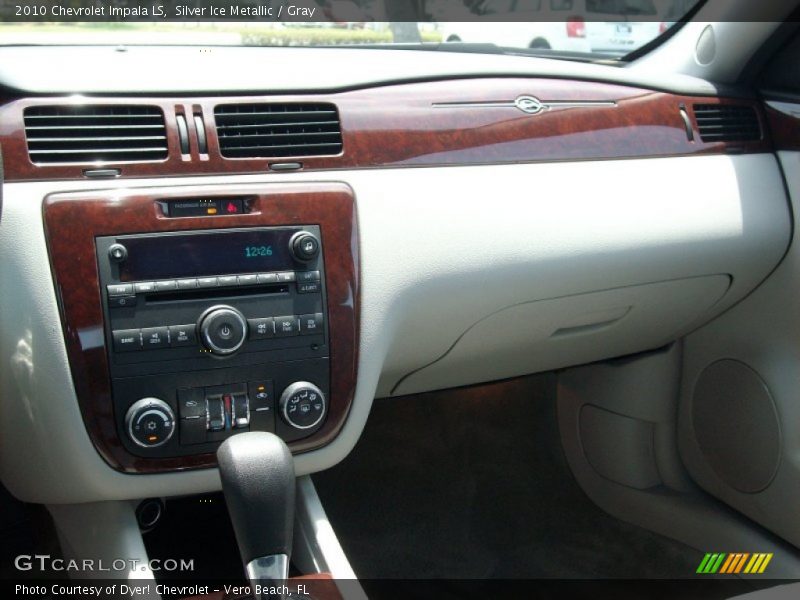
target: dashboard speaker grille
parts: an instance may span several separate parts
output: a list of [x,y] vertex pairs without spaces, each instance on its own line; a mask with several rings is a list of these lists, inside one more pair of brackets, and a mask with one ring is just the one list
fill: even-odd
[[706,367],[697,379],[692,399],[692,417],[695,439],[708,465],[723,482],[739,492],[751,494],[760,492],[769,486],[777,472],[780,463],[782,442],[780,421],[774,399],[761,375],[745,364],[731,359],[723,359]]
[[168,154],[167,138],[163,112],[156,106],[117,106],[77,105],[73,106],[39,106],[26,108],[24,112],[25,129],[29,155],[33,163],[73,163],[146,161],[166,159]]
[[296,157],[340,154],[343,146],[339,115],[335,105],[328,103],[264,103],[260,104],[236,104],[220,105],[215,108],[215,117],[221,155],[227,158],[273,157]]
[[761,139],[761,130],[756,112],[752,106],[707,104],[694,104],[694,111],[700,135],[703,142],[732,142],[755,141]]

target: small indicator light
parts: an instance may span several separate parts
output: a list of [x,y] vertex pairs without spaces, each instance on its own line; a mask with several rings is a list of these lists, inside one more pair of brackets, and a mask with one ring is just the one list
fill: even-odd
[[263,385],[259,385],[257,388],[258,391],[263,391],[265,390],[265,386]]
[[148,441],[153,442],[157,440],[158,438],[157,436],[153,435],[149,436],[148,437]]
[[228,213],[237,213],[238,211],[237,207],[233,202],[229,202],[227,205],[227,209],[226,209]]
[[214,207],[212,207],[207,209],[207,214],[212,215],[217,214],[218,210]]

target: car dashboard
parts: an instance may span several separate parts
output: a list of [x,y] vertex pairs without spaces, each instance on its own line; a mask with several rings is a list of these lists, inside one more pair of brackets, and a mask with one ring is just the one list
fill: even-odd
[[[10,86],[0,106],[0,131],[5,174],[0,242],[2,303],[0,316],[0,475],[13,494],[32,503],[76,503],[198,493],[219,489],[215,450],[226,437],[246,430],[273,431],[290,444],[298,474],[322,471],[345,458],[360,436],[374,399],[492,381],[660,348],[706,323],[752,291],[777,265],[790,243],[790,219],[769,125],[781,115],[742,92],[718,93],[702,81],[683,78],[659,82],[612,67],[577,64],[556,68],[548,61],[514,57],[472,60],[412,51],[358,50],[361,70],[326,73],[319,50],[301,50],[301,60],[314,66],[304,85],[283,61],[285,49],[257,50],[285,79],[244,68],[237,50],[180,49],[173,56],[198,60],[167,81],[146,74],[154,49],[104,50],[93,71],[26,73],[9,61],[0,74]],[[40,48],[0,49],[28,65],[42,60]],[[230,73],[203,69],[235,64]]]

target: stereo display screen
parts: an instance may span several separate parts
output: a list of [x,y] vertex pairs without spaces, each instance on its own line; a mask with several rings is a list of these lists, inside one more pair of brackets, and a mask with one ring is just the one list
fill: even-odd
[[201,232],[133,237],[121,237],[117,240],[127,248],[128,256],[119,266],[119,277],[121,281],[141,281],[153,279],[181,278],[202,276],[294,270],[294,265],[289,249],[289,240],[300,228],[293,229],[233,231],[229,232]]

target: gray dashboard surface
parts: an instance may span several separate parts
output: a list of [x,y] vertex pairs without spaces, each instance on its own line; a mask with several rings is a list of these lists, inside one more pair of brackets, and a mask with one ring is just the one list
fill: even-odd
[[27,94],[98,93],[109,94],[230,93],[251,93],[326,92],[419,80],[490,76],[554,77],[604,81],[692,94],[714,94],[718,90],[709,82],[690,76],[570,61],[518,56],[414,50],[250,47],[218,46],[66,46],[55,49],[51,46],[0,46],[0,84]]
[[[724,297],[701,315],[706,321],[730,306],[756,287],[783,257],[791,234],[786,199],[774,155],[757,155],[412,169],[371,169],[337,172],[335,177],[351,186],[357,197],[362,275],[359,368],[354,402],[341,434],[325,448],[295,457],[298,474],[320,471],[338,463],[352,450],[364,427],[374,398],[387,394],[401,378],[427,364],[424,384],[418,379],[413,389],[452,386],[452,379],[434,363],[466,329],[503,308],[593,291],[718,274],[729,274],[733,283]],[[4,217],[0,229],[0,290],[0,479],[18,497],[33,502],[66,503],[196,493],[220,488],[216,469],[159,475],[124,475],[104,464],[86,434],[71,379],[42,223],[42,199],[51,192],[96,188],[97,181],[11,183],[4,188]],[[320,181],[320,173],[106,181],[107,188],[183,185],[219,186]],[[465,380],[496,380],[507,340],[491,337],[481,348],[480,370],[464,373]],[[649,349],[653,319],[648,317],[622,335],[626,351]],[[559,327],[597,322],[596,307],[590,305],[556,322]],[[619,350],[610,340],[616,328],[591,330],[604,354]],[[565,352],[561,366],[580,363],[581,357]],[[635,307],[625,314],[636,316],[636,302],[626,301],[607,308]],[[696,297],[682,284],[675,293],[686,299]],[[557,344],[577,342],[581,335],[558,337]],[[554,365],[526,364],[527,373]],[[486,231],[505,232],[486,242]],[[716,292],[703,296],[713,302]]]

